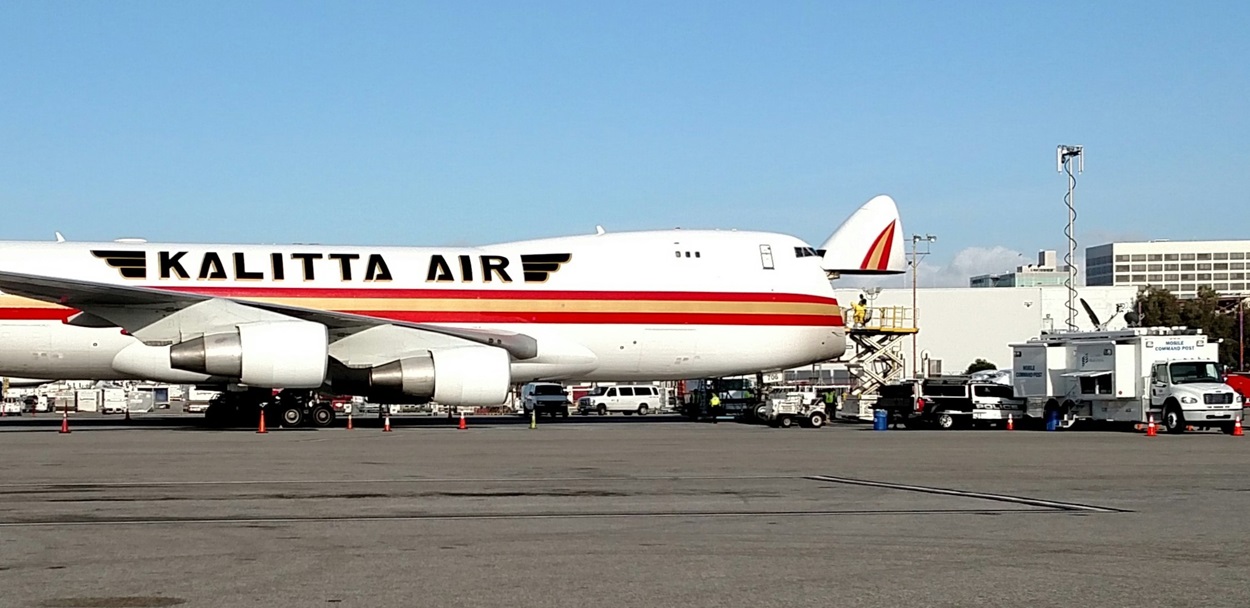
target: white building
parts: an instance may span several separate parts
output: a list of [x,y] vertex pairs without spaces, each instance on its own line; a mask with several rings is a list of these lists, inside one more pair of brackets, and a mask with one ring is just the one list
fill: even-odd
[[[918,324],[919,332],[915,337],[915,352],[922,361],[927,353],[930,363],[940,365],[941,373],[960,374],[977,358],[984,358],[1004,370],[1012,367],[1010,343],[1022,342],[1039,335],[1041,331],[1066,329],[1067,313],[1067,289],[1063,286],[1007,289],[925,288],[917,290]],[[1131,309],[1136,299],[1137,287],[1078,287],[1077,291],[1108,329],[1125,328],[1123,313]],[[884,288],[869,302],[874,307],[891,306],[912,307],[912,290],[900,288]],[[865,290],[837,289],[837,296],[842,306],[851,306]],[[912,337],[903,338],[903,350],[908,376],[914,372]],[[1095,329],[1083,307],[1076,301],[1076,326],[1082,330]]]
[[1068,266],[1058,267],[1057,262],[1057,256],[1055,250],[1046,250],[1039,252],[1037,264],[1018,266],[1015,271],[1001,274],[989,274],[970,277],[969,286],[976,288],[1005,287],[1034,287],[1063,285],[1068,277]]
[[1093,286],[1132,286],[1139,289],[1148,286],[1165,289],[1181,297],[1195,297],[1199,287],[1209,287],[1223,295],[1234,296],[1250,295],[1250,281],[1247,277],[1247,266],[1250,262],[1250,240],[1230,241],[1156,241],[1106,244],[1086,249],[1086,284]]

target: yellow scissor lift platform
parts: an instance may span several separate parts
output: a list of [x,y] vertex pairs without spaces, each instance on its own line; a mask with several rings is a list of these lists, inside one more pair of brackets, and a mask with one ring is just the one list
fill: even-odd
[[917,333],[914,311],[910,306],[869,307],[864,319],[858,323],[849,309],[846,318],[852,321],[846,328],[847,337],[854,345],[853,352],[845,364],[850,376],[850,388],[839,404],[839,418],[871,421],[881,386],[902,381],[905,373],[902,345],[903,338]]

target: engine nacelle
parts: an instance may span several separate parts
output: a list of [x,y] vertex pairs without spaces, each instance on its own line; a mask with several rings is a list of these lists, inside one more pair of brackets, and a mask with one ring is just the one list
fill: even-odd
[[442,349],[396,360],[367,370],[369,388],[397,391],[414,397],[427,398],[444,405],[463,406],[485,406],[502,404],[506,398],[511,385],[510,357],[504,349],[486,346],[467,346],[458,348]]
[[317,388],[323,385],[327,374],[329,341],[327,327],[318,323],[294,320],[239,324],[234,331],[207,335],[170,346],[170,366],[177,369],[239,379],[241,383],[253,386],[271,388]]

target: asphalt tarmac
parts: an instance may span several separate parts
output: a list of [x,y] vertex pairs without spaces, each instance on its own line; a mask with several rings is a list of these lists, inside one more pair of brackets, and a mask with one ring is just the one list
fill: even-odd
[[1207,433],[1152,437],[1124,432],[874,431],[863,425],[836,425],[820,430],[617,417],[542,421],[534,431],[518,419],[470,418],[467,431],[439,419],[399,420],[392,433],[360,420],[355,429],[214,431],[172,417],[105,423],[71,419],[71,434],[57,433],[58,418],[0,422],[0,607],[448,606],[625,607],[712,606],[1247,606],[1250,548],[1241,531],[1250,503],[1250,438]]

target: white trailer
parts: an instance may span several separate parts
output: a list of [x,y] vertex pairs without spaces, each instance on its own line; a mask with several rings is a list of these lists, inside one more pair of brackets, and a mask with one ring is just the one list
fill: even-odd
[[1065,429],[1079,420],[1144,423],[1152,419],[1174,434],[1185,431],[1188,426],[1206,428],[1215,427],[1230,432],[1242,415],[1242,398],[1230,387],[1222,382],[1218,364],[1218,346],[1199,330],[1176,327],[1149,327],[1110,331],[1048,333],[1024,343],[1012,344],[1014,396],[1026,399],[1027,415],[1045,419],[1054,414]]

